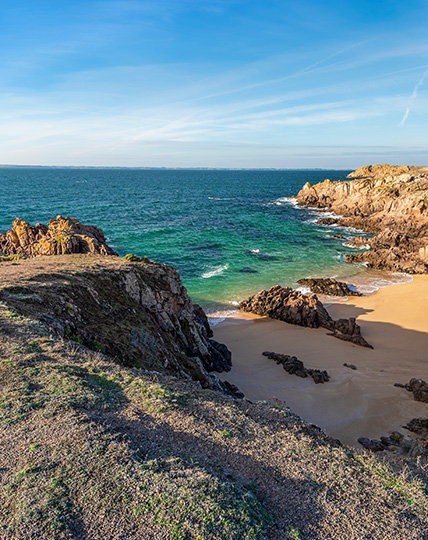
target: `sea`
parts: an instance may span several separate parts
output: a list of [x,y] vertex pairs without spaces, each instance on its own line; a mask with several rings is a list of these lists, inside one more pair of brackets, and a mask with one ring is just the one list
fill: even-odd
[[[31,167],[2,167],[0,171],[0,232],[7,232],[16,216],[31,223],[45,223],[59,215],[76,218],[83,223],[96,225],[104,231],[108,244],[122,256],[131,253],[175,266],[179,272],[191,298],[206,309],[214,322],[236,313],[238,302],[260,290],[276,285],[298,287],[297,280],[303,277],[328,276],[354,283],[360,291],[368,293],[393,283],[411,280],[409,275],[368,270],[365,266],[345,263],[345,255],[360,251],[346,245],[350,238],[364,234],[356,229],[316,224],[317,219],[333,214],[298,207],[295,197],[306,182],[316,183],[325,180],[344,181],[350,170],[192,170]],[[342,234],[344,239],[333,238],[333,234]]]

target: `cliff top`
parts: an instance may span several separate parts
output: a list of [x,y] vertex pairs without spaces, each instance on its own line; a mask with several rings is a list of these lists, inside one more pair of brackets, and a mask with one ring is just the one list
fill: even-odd
[[385,164],[377,164],[375,165],[369,165],[361,167],[347,176],[349,178],[373,178],[380,179],[388,177],[396,177],[405,174],[409,174],[415,176],[428,174],[428,167],[424,166],[400,166]]

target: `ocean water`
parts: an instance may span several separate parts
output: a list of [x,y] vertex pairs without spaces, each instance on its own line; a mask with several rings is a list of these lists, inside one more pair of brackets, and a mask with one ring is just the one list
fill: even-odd
[[[210,311],[227,311],[247,296],[275,284],[296,286],[296,280],[302,277],[325,275],[340,278],[356,277],[357,282],[368,291],[404,277],[370,272],[362,265],[351,265],[344,262],[345,254],[359,251],[343,245],[360,232],[335,226],[321,226],[314,223],[320,214],[312,210],[298,208],[292,199],[306,182],[316,183],[325,179],[344,180],[349,171],[254,171],[192,170],[74,169],[62,168],[0,168],[0,232],[6,232],[16,216],[33,224],[47,221],[59,214],[76,218],[86,224],[95,224],[104,230],[109,244],[121,255],[132,253],[174,265],[178,269],[191,297]],[[334,239],[331,235],[339,232],[345,236],[345,240]]]

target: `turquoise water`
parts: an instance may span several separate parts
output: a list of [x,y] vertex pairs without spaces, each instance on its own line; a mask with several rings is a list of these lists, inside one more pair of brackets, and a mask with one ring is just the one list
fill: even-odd
[[192,298],[209,308],[230,305],[259,290],[276,284],[293,285],[301,277],[320,275],[343,277],[365,271],[365,267],[345,264],[343,256],[351,250],[329,235],[340,232],[350,238],[356,231],[315,225],[316,212],[297,208],[285,198],[296,195],[305,182],[315,183],[326,179],[343,180],[350,171],[230,171],[27,168],[0,168],[0,232],[10,229],[13,218],[19,217],[33,224],[47,221],[59,214],[76,218],[86,224],[95,224],[104,230],[109,243],[121,256],[130,252],[176,266]]

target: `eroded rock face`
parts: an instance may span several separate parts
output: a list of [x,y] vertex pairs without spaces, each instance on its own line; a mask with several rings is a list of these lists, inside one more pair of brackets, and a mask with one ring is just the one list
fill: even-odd
[[361,335],[360,327],[353,318],[334,321],[315,294],[304,295],[299,291],[277,285],[267,290],[263,290],[248,299],[241,302],[239,306],[243,311],[250,312],[300,326],[315,328],[321,327],[330,330],[329,335],[362,346],[372,348]]
[[361,293],[360,293],[349,288],[349,287],[346,283],[336,280],[332,278],[306,278],[304,279],[300,279],[296,282],[303,286],[307,287],[314,293],[327,296],[361,296]]
[[329,374],[324,370],[313,369],[305,367],[302,361],[298,360],[297,357],[266,351],[261,354],[267,357],[282,365],[285,371],[286,371],[290,374],[294,374],[299,377],[306,378],[307,376],[311,376],[316,384],[327,382],[330,380]]
[[325,181],[316,185],[306,184],[297,196],[299,205],[321,208],[327,208],[344,218],[323,218],[319,222],[327,225],[336,224],[361,229],[376,235],[367,242],[372,249],[368,252],[348,255],[347,262],[365,262],[371,267],[394,271],[401,271],[411,273],[428,273],[428,167],[417,167],[381,165],[362,167],[348,176],[354,180],[339,182]]
[[0,233],[0,251],[7,255],[20,255],[26,257],[33,257],[43,255],[57,255],[77,253],[108,255],[117,255],[106,243],[103,231],[93,225],[83,225],[76,219],[60,216],[49,221],[48,227],[39,223],[34,226],[18,218],[13,221],[13,227],[5,234]]
[[108,355],[126,366],[159,371],[182,377],[189,377],[208,387],[222,387],[212,371],[229,371],[231,367],[231,354],[227,347],[212,340],[209,325],[203,310],[191,301],[177,271],[171,266],[152,262],[129,262],[116,257],[70,255],[22,260],[8,272],[9,263],[3,263],[0,268],[0,298],[23,314],[44,321],[60,335]]

